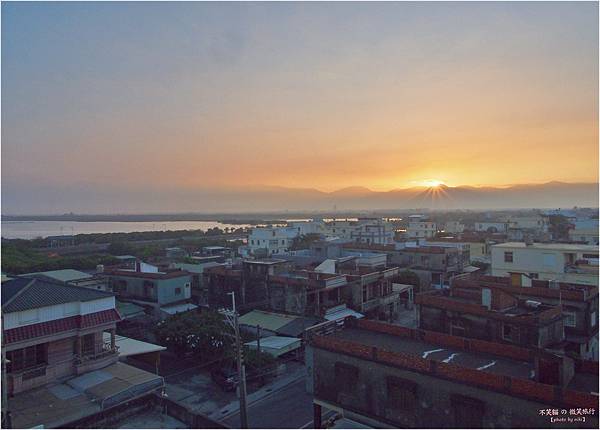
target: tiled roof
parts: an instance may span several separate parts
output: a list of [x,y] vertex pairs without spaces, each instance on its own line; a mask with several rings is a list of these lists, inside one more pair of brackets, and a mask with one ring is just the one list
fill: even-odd
[[53,281],[42,279],[36,279],[17,278],[2,283],[1,287],[2,295],[2,311],[6,313],[15,312],[72,302],[82,302],[100,299],[113,296],[114,294],[82,287],[66,285],[57,281]]
[[2,283],[0,287],[1,301],[2,304],[6,303],[10,300],[21,291],[26,286],[33,281],[30,279],[20,278],[16,278]]
[[78,329],[82,329],[104,324],[121,321],[121,319],[118,313],[115,309],[110,309],[90,314],[74,316],[10,329],[4,331],[4,336],[5,344],[13,343],[35,338],[51,335],[62,332]]

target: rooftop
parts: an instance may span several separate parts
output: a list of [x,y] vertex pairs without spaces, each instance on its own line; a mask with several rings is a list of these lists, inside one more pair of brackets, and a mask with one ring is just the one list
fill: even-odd
[[559,251],[586,252],[593,252],[598,253],[599,249],[598,246],[581,244],[553,243],[535,243],[528,245],[523,242],[505,242],[507,243],[496,244],[491,247],[496,248],[523,248],[530,249],[553,250]]
[[535,375],[535,361],[538,357],[548,364],[561,366],[564,358],[538,349],[530,349],[415,329],[368,320],[349,320],[342,329],[327,335],[314,334],[311,341],[313,347],[360,358],[369,361],[422,373],[468,385],[474,385],[483,389],[497,391],[516,397],[528,398],[546,404],[563,405],[569,407],[598,407],[598,367],[596,362],[582,361],[576,362],[576,375],[565,388],[536,381],[544,375]]
[[65,425],[94,414],[104,409],[151,392],[164,385],[162,377],[122,363],[118,362],[100,370],[87,373],[68,380],[62,383],[47,386],[18,394],[8,399],[8,406],[11,412],[13,428],[33,428],[37,426],[44,428],[54,428]]
[[16,278],[2,283],[0,289],[2,296],[2,311],[6,313],[15,312],[55,305],[74,302],[83,302],[100,299],[108,297],[114,297],[113,293],[106,292],[77,286],[66,285],[57,281],[51,281],[43,279],[32,278]]
[[136,278],[157,279],[170,279],[182,277],[190,276],[189,272],[181,270],[176,270],[168,272],[142,272],[131,270],[117,269],[115,270],[106,270],[105,274],[109,276],[113,276],[132,277]]
[[20,276],[27,277],[32,277],[35,275],[41,275],[57,280],[64,282],[68,282],[73,280],[77,280],[89,278],[93,278],[94,276],[90,274],[77,270],[71,269],[61,269],[63,270],[58,270],[39,272],[28,273]]

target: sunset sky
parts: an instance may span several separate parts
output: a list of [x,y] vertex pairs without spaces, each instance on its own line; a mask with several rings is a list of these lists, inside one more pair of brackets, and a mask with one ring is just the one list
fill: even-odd
[[598,3],[592,3],[249,3],[2,3],[2,188],[4,213],[36,209],[31,202],[81,187],[106,196],[125,190],[154,189],[161,192],[267,185],[331,190],[358,185],[377,190],[412,187],[436,180],[451,185],[495,185],[554,181],[593,182],[598,180]]

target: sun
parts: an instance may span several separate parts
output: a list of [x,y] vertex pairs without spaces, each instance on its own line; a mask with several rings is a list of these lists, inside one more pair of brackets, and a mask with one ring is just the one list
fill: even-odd
[[445,185],[443,181],[435,179],[425,179],[427,180],[422,180],[421,183],[425,186],[431,188],[436,188],[442,185]]

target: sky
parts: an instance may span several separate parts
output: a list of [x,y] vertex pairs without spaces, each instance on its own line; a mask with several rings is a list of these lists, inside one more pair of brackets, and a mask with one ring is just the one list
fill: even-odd
[[440,182],[453,186],[598,181],[598,4],[593,2],[419,3],[20,3],[2,3],[2,213],[100,212],[108,209],[93,201],[126,201],[127,211],[145,210],[145,201],[172,193],[227,190],[268,185],[330,191],[355,185],[381,191]]

